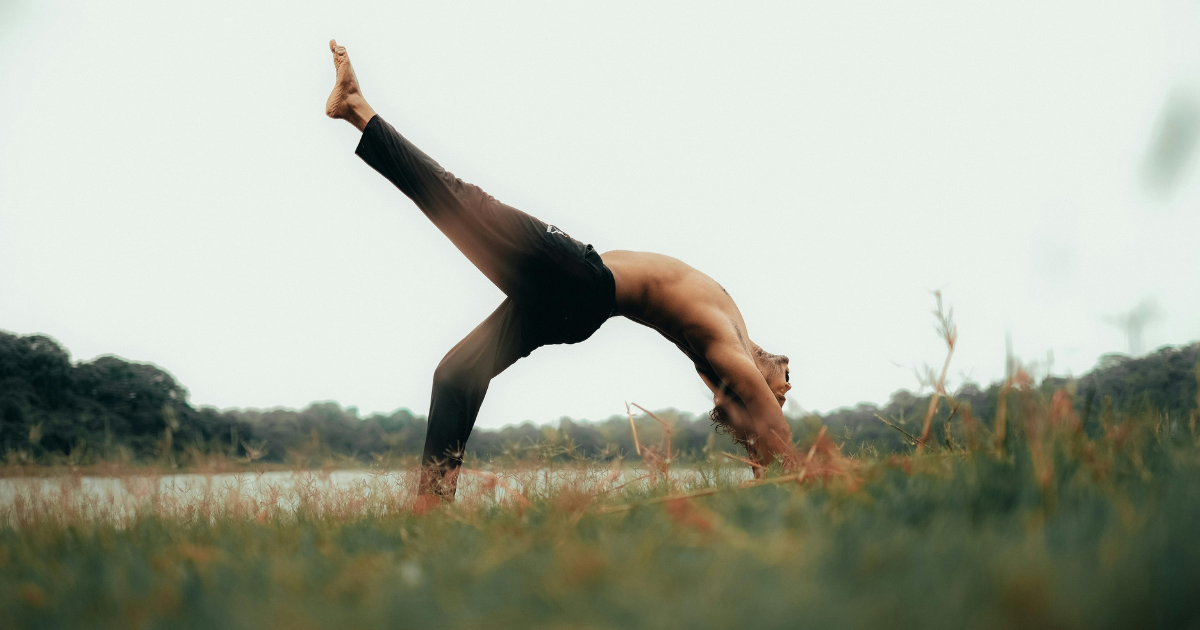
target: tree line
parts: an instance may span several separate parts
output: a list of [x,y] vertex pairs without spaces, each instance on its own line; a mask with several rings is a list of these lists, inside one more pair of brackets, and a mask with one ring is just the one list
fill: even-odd
[[[286,462],[333,456],[368,462],[385,457],[416,457],[423,448],[427,419],[408,410],[360,416],[357,409],[330,402],[314,403],[303,409],[225,410],[190,405],[187,390],[164,369],[107,355],[87,362],[72,362],[66,349],[45,335],[20,336],[0,331],[0,448],[7,457],[38,458],[87,451],[103,455],[119,452],[136,459],[175,458],[189,449],[251,461]],[[936,407],[929,439],[952,443],[965,441],[962,419],[968,412],[984,433],[990,431],[1003,397],[1014,426],[1020,426],[1020,396],[1051,396],[1063,387],[1072,393],[1072,407],[1086,431],[1097,432],[1117,414],[1152,410],[1161,414],[1168,430],[1195,430],[1200,362],[1199,343],[1181,347],[1167,347],[1140,359],[1107,354],[1091,372],[1077,379],[1046,378],[1037,384],[994,383],[986,387],[967,383]],[[520,457],[534,450],[545,456],[598,458],[635,457],[634,436],[626,415],[593,422],[562,418],[556,424],[536,425],[531,422],[496,430],[475,429],[466,447],[475,458]],[[802,442],[822,426],[849,452],[897,453],[912,446],[912,436],[919,435],[929,409],[930,396],[901,390],[884,405],[862,404],[822,414],[789,416],[794,435]],[[640,444],[664,448],[667,425],[675,457],[696,457],[716,451],[737,452],[732,440],[714,429],[709,417],[670,410],[635,416]]]

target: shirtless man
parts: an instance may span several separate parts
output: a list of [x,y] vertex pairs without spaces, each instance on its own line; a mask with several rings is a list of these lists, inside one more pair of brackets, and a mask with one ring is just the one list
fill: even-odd
[[363,97],[345,48],[330,40],[337,80],[325,107],[328,117],[346,120],[363,133],[355,153],[405,193],[472,263],[507,295],[501,306],[445,355],[435,371],[418,504],[453,496],[457,468],[491,378],[542,345],[583,342],[611,316],[621,315],[658,331],[687,355],[714,396],[713,418],[746,448],[752,461],[764,466],[781,457],[789,468],[794,462],[790,431],[781,411],[790,387],[787,357],[767,353],[749,339],[743,318],[730,296],[711,278],[674,258],[658,254],[618,250],[601,254],[557,228],[504,204],[448,172],[413,145],[375,113]]

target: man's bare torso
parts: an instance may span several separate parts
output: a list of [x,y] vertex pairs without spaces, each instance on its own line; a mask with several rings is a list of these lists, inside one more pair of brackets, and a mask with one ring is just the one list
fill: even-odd
[[715,342],[734,340],[750,354],[749,338],[741,313],[728,293],[712,278],[675,258],[655,253],[616,250],[602,254],[603,261],[613,273],[616,284],[617,313],[657,331],[673,343],[692,360],[701,376],[710,381],[710,386],[720,382],[706,357],[707,349]]

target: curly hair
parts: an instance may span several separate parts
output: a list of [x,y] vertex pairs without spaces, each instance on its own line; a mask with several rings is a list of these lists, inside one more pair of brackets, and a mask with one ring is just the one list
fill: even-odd
[[714,408],[710,412],[710,419],[713,423],[715,433],[723,435],[728,435],[734,443],[744,447],[748,447],[747,439],[738,432],[730,423],[723,409],[718,405],[714,404]]

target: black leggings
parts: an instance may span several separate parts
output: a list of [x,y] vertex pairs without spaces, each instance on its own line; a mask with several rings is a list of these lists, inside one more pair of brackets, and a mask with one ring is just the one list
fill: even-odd
[[541,345],[578,342],[587,338],[614,312],[615,286],[611,273],[591,245],[582,244],[557,228],[494,199],[476,186],[461,181],[413,145],[377,115],[365,127],[356,154],[405,193],[469,260],[508,296],[497,309],[446,354],[434,372],[428,431],[422,461],[443,471],[457,467],[491,379]]

